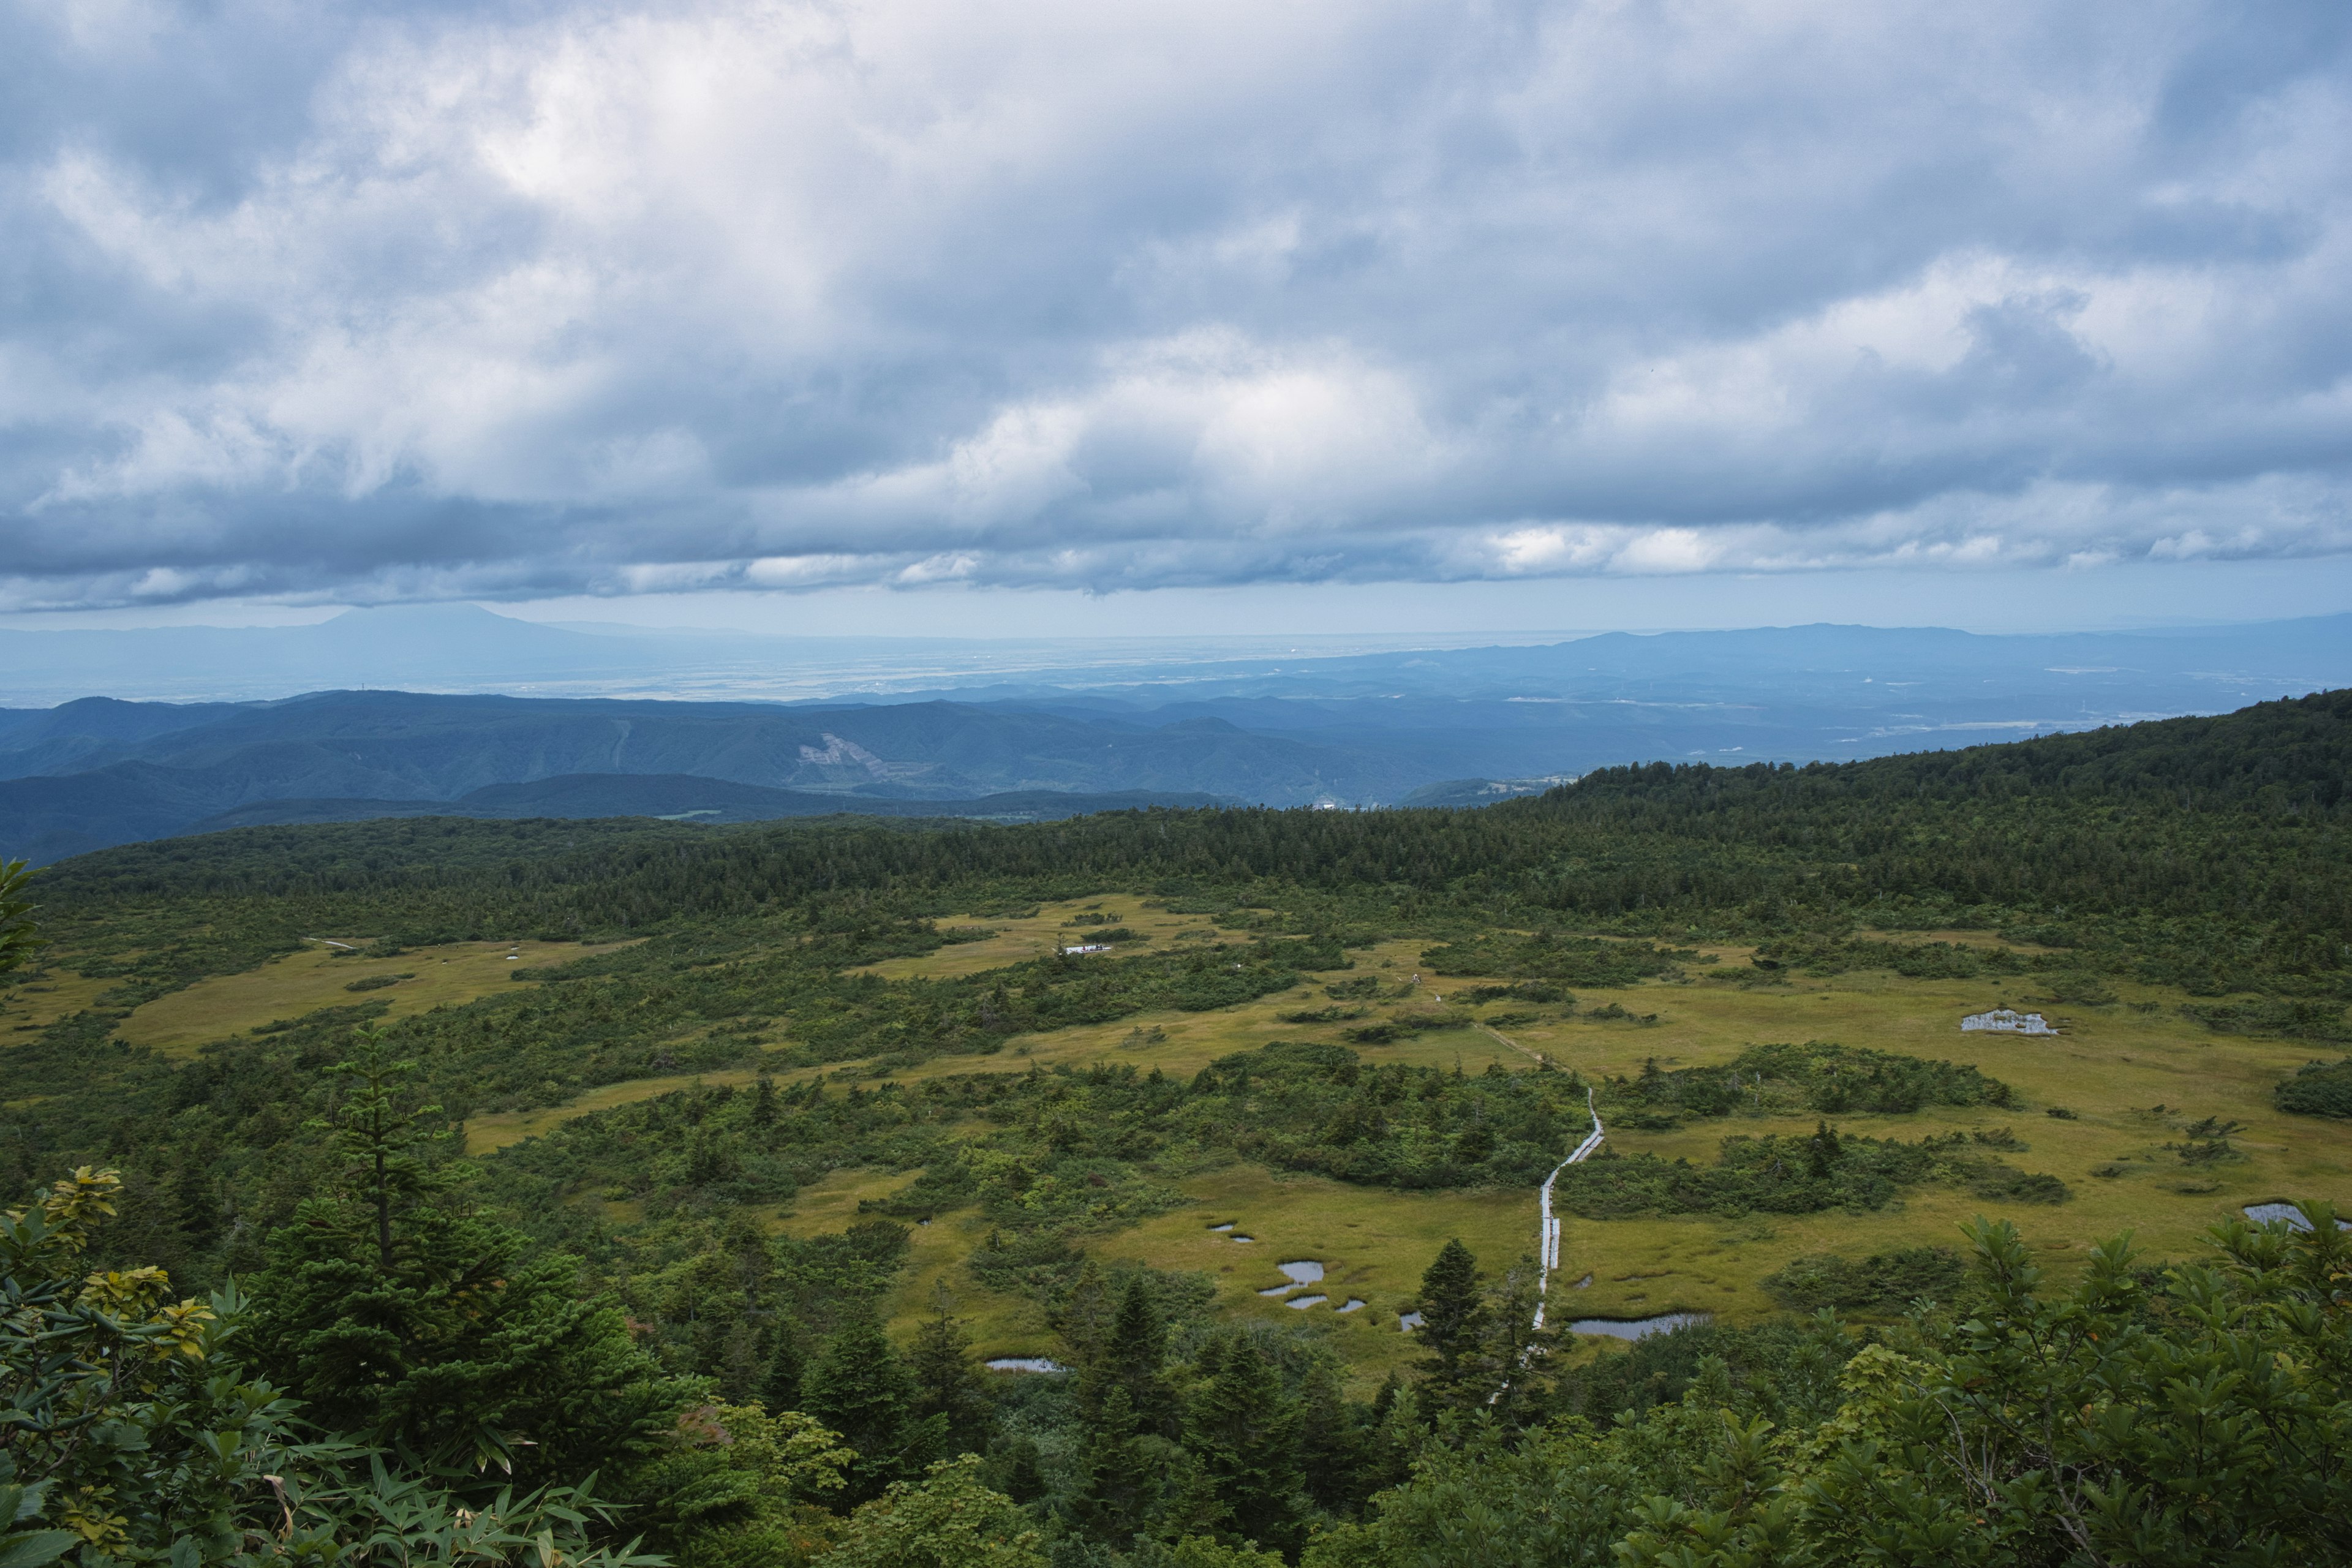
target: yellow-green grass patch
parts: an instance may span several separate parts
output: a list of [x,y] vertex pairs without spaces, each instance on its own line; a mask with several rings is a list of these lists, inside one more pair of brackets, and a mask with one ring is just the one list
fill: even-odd
[[[1959,1017],[2024,990],[2014,982],[1916,981],[1875,972],[1750,989],[1677,984],[1580,990],[1579,1012],[1611,1004],[1660,1017],[1655,1025],[1550,1018],[1506,1030],[1512,1038],[1589,1076],[1727,1062],[1748,1044],[1812,1038],[1974,1064],[2013,1086],[2016,1107],[1932,1108],[1909,1117],[1849,1113],[1832,1119],[1848,1133],[1916,1140],[1932,1133],[2009,1127],[2028,1149],[1977,1152],[2066,1181],[2075,1197],[2059,1206],[2006,1203],[1943,1185],[1914,1188],[1883,1212],[1732,1218],[1700,1215],[1591,1221],[1567,1215],[1554,1317],[1638,1317],[1686,1309],[1748,1321],[1777,1309],[1760,1282],[1798,1255],[1833,1251],[1854,1258],[1905,1246],[1959,1244],[1959,1226],[1975,1215],[2011,1219],[2058,1274],[2081,1266],[2093,1241],[2129,1229],[2151,1258],[2195,1258],[2209,1228],[2250,1204],[2282,1195],[2352,1200],[2352,1126],[2277,1112],[2271,1088],[2314,1052],[2297,1042],[2214,1036],[2172,1009],[2060,1008],[2067,1032],[2055,1039],[1960,1033]],[[1351,1292],[1372,1304],[1336,1324],[1353,1363],[1374,1371],[1411,1353],[1409,1345],[1358,1336],[1410,1291],[1446,1236],[1458,1234],[1496,1271],[1533,1247],[1534,1192],[1397,1193],[1239,1167],[1183,1184],[1201,1204],[1097,1242],[1097,1253],[1177,1269],[1215,1265],[1222,1310],[1315,1323]],[[1213,1015],[1163,1015],[1028,1038],[1032,1061],[1124,1061],[1187,1075],[1216,1056],[1276,1038],[1332,1033],[1278,1025],[1273,1015],[1299,1005],[1297,993]],[[1722,1137],[1741,1133],[1811,1133],[1818,1117],[1707,1118],[1665,1132],[1614,1128],[1610,1148],[1711,1163]],[[1447,1030],[1360,1051],[1367,1060],[1405,1059],[1481,1071],[1488,1059],[1521,1071],[1527,1061],[1478,1033]],[[1298,1314],[1254,1292],[1280,1279],[1272,1266],[1295,1255],[1324,1260],[1330,1302]],[[2237,1123],[2238,1161],[2193,1167],[2179,1157],[2186,1125],[2209,1114]],[[1052,1344],[1041,1319],[1017,1306],[983,1314],[1003,1328],[1001,1353],[1047,1353]],[[1226,1218],[1261,1237],[1245,1260],[1205,1227]],[[1012,1066],[1001,1058],[942,1058],[901,1078]],[[1139,1026],[1166,1031],[1162,1043],[1123,1047]]]
[[[1087,1251],[1107,1265],[1129,1262],[1206,1275],[1216,1286],[1215,1312],[1329,1334],[1359,1379],[1373,1381],[1418,1354],[1417,1346],[1399,1327],[1398,1306],[1417,1289],[1421,1274],[1447,1239],[1456,1236],[1497,1268],[1534,1247],[1535,1209],[1528,1195],[1503,1191],[1400,1194],[1239,1165],[1179,1184],[1192,1203],[1134,1227],[1087,1241]],[[975,1211],[962,1209],[912,1228],[908,1261],[885,1308],[894,1331],[904,1337],[929,1310],[936,1288],[944,1287],[972,1331],[979,1358],[1066,1354],[1037,1300],[982,1289],[961,1265],[986,1239],[991,1224]],[[803,1191],[775,1226],[796,1236],[840,1230],[858,1219],[858,1203],[896,1192],[910,1176],[868,1170],[835,1173]],[[1298,1310],[1258,1291],[1286,1283],[1277,1265],[1303,1258],[1324,1264],[1323,1282],[1289,1294],[1327,1296],[1325,1302]],[[1255,1239],[1244,1244],[1209,1228],[1226,1220]],[[1337,1310],[1352,1296],[1367,1303],[1354,1313]]]
[[0,981],[0,1044],[25,1039],[58,1020],[96,1006],[101,993],[121,983],[117,978],[85,978],[70,970],[71,959],[59,959],[40,979],[26,980],[20,973],[13,985]]
[[[1956,1243],[1958,1224],[1978,1213],[2012,1219],[2054,1261],[2080,1264],[2091,1241],[2128,1229],[2152,1256],[2182,1259],[2199,1254],[2206,1229],[2250,1204],[2282,1195],[2352,1200],[2352,1125],[2281,1113],[2271,1101],[2275,1082],[2314,1054],[2308,1044],[2212,1035],[2168,1005],[2148,1013],[2124,1006],[2056,1009],[2066,1031],[2055,1039],[1959,1031],[1959,1017],[2024,988],[2011,982],[1918,981],[1871,973],[1752,990],[1695,984],[1580,991],[1580,1009],[1615,1003],[1660,1016],[1656,1026],[1552,1020],[1512,1028],[1512,1037],[1588,1075],[1637,1073],[1650,1058],[1669,1069],[1727,1061],[1748,1044],[1816,1039],[1972,1064],[2019,1091],[2018,1107],[1932,1108],[1912,1116],[1842,1115],[1832,1119],[1845,1131],[1912,1140],[1934,1131],[2008,1127],[2031,1146],[2024,1152],[1983,1151],[2025,1170],[2058,1175],[2075,1194],[2064,1205],[2010,1205],[1945,1188],[1915,1189],[1885,1212],[1759,1218],[1741,1224],[1764,1245],[1730,1247],[1750,1260],[1725,1274],[1720,1310],[1745,1316],[1770,1305],[1752,1283],[1800,1253],[1833,1250],[1855,1257],[1897,1246]],[[1612,1128],[1611,1148],[1711,1163],[1720,1138],[1739,1132],[1810,1131],[1818,1119],[1734,1117],[1694,1121],[1669,1132]],[[1594,1258],[1594,1299],[1605,1311],[1666,1305],[1655,1290],[1610,1301],[1602,1286],[1640,1263],[1632,1236],[1662,1221],[1584,1222],[1570,1217],[1567,1254]],[[2242,1124],[2231,1137],[2242,1159],[2194,1167],[2179,1157],[2186,1125],[2209,1115]],[[1694,1220],[1673,1223],[1703,1232],[1724,1222]],[[2045,1114],[2053,1107],[2074,1112],[2071,1121]],[[1705,1306],[1705,1293],[1675,1305]]]
[[[513,972],[539,965],[555,965],[605,948],[529,941],[510,943],[472,942],[418,948],[387,959],[360,956],[318,942],[241,973],[212,977],[138,1007],[117,1029],[120,1038],[175,1057],[192,1053],[198,1045],[247,1033],[255,1026],[299,1017],[323,1008],[378,1000],[390,1004],[389,1018],[471,1000],[514,984]],[[378,988],[351,992],[350,984],[368,976],[414,975]],[[365,938],[339,938],[358,946]]]
[[[1130,895],[1105,895],[1040,905],[1036,915],[1008,918],[974,915],[943,915],[935,922],[943,931],[961,927],[986,927],[995,933],[980,941],[951,943],[928,954],[882,961],[850,971],[890,979],[961,977],[1049,955],[1058,947],[1086,943],[1089,931],[1121,926],[1151,938],[1135,951],[1160,952],[1192,943],[1246,940],[1217,930],[1206,916],[1171,914],[1167,910],[1145,909],[1140,899]],[[1116,917],[1088,926],[1069,923],[1078,915]]]
[[486,1154],[539,1136],[567,1121],[601,1110],[655,1098],[673,1091],[708,1086],[740,1086],[754,1081],[761,1069],[745,1068],[628,1080],[603,1086],[559,1104],[525,1110],[484,1114],[468,1119],[464,1126],[465,1152],[469,1157]]

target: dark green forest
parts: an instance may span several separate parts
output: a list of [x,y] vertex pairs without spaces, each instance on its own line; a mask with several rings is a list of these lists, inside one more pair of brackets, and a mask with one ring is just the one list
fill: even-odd
[[[1183,1172],[1234,1160],[1393,1192],[1533,1187],[1601,1113],[1628,1126],[1704,1127],[1752,1101],[1815,1121],[1810,1138],[1723,1136],[1712,1163],[1604,1156],[1561,1173],[1559,1204],[1579,1216],[1868,1211],[1929,1184],[2012,1204],[2066,1201],[2017,1131],[1860,1137],[1840,1117],[2014,1103],[2010,1087],[1967,1066],[1822,1042],[1757,1047],[1729,1064],[1589,1081],[1563,1070],[1470,1073],[1375,1061],[1354,1005],[1381,981],[1342,979],[1275,1039],[1192,1075],[1024,1065],[1023,1036],[1157,1011],[1211,1011],[1349,968],[1349,950],[1401,938],[1487,999],[1572,1005],[1574,988],[1671,978],[1767,984],[1775,972],[2014,973],[2090,1004],[2120,979],[2177,986],[2197,1028],[2312,1042],[2313,1068],[2281,1081],[2281,1108],[2321,1118],[2352,1115],[2341,1057],[2352,990],[2352,693],[2200,718],[1838,766],[1628,767],[1476,811],[1139,811],[1023,826],[840,818],[742,826],[425,819],[226,832],[85,855],[0,889],[0,962],[22,985],[68,972],[102,984],[92,1007],[1,1037],[0,1184],[17,1197],[0,1233],[0,1563],[263,1561],[1184,1565],[2352,1563],[2352,1248],[2315,1203],[2307,1226],[2231,1225],[2203,1258],[2160,1266],[2112,1243],[2081,1280],[2043,1280],[2013,1229],[1984,1224],[1959,1250],[1799,1259],[1772,1286],[1792,1315],[1758,1327],[1696,1326],[1582,1360],[1535,1328],[1526,1267],[1447,1247],[1421,1282],[1420,1365],[1368,1394],[1314,1336],[1221,1321],[1196,1278],[1100,1261],[1100,1240],[1173,1205]],[[365,932],[378,957],[454,940],[637,941],[530,971],[532,984],[394,1020],[374,994],[168,1058],[115,1035],[132,1007],[289,952],[319,931]],[[882,1326],[913,1225],[975,1207],[990,1225],[969,1279],[1045,1303],[1067,1375],[988,1378],[973,1365],[950,1288],[910,1341]],[[1159,946],[1109,925],[1116,963],[1044,957],[951,979],[882,979],[857,967],[967,942],[1047,900],[1111,893],[1213,918],[1226,942]],[[586,1115],[477,1163],[457,1157],[461,1123],[648,1076],[822,1068],[815,1077],[684,1089]],[[840,1233],[779,1238],[748,1216],[838,1169],[915,1173]],[[1753,965],[1706,973],[1698,943],[1754,943]],[[870,1088],[866,1072],[929,1062],[952,1070]],[[1929,935],[1997,932],[1989,950]]]

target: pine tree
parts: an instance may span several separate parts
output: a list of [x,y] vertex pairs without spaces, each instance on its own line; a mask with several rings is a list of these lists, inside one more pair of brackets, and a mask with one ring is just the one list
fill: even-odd
[[1361,1408],[1351,1409],[1344,1397],[1338,1371],[1331,1360],[1319,1355],[1308,1367],[1299,1386],[1299,1459],[1305,1489],[1318,1505],[1333,1513],[1350,1513],[1362,1498],[1355,1483],[1363,1468],[1364,1433],[1357,1418]]
[[1167,1325],[1143,1279],[1139,1276],[1129,1280],[1111,1321],[1087,1366],[1079,1393],[1084,1407],[1097,1409],[1112,1387],[1123,1388],[1143,1432],[1167,1433],[1174,1418],[1174,1400],[1162,1370],[1167,1350]]
[[717,1380],[719,1393],[730,1405],[746,1405],[758,1398],[765,1383],[767,1369],[760,1327],[747,1317],[736,1317],[719,1339],[709,1371]]
[[1251,1340],[1230,1334],[1205,1345],[1198,1364],[1198,1383],[1185,1411],[1184,1447],[1198,1469],[1209,1506],[1201,1521],[1223,1537],[1242,1539],[1289,1553],[1299,1543],[1307,1501],[1298,1458],[1298,1408],[1276,1371]]
[[353,1058],[329,1069],[331,1076],[350,1080],[351,1088],[341,1106],[324,1122],[311,1124],[331,1131],[330,1150],[342,1161],[343,1193],[365,1205],[373,1218],[378,1266],[388,1270],[394,1266],[393,1218],[395,1208],[407,1212],[449,1185],[445,1177],[432,1170],[417,1150],[449,1138],[453,1131],[441,1121],[441,1106],[408,1104],[398,1085],[416,1071],[415,1062],[394,1060],[383,1030],[365,1027],[354,1030]]
[[1429,1352],[1422,1364],[1441,1398],[1455,1398],[1474,1367],[1486,1317],[1475,1258],[1458,1238],[1450,1239],[1423,1277],[1419,1310],[1423,1317],[1419,1332]]
[[750,1113],[750,1120],[754,1126],[764,1128],[773,1124],[778,1115],[776,1092],[773,1079],[765,1073],[757,1078],[753,1101]]
[[1381,1490],[1402,1483],[1410,1472],[1411,1461],[1424,1434],[1418,1397],[1392,1370],[1385,1378],[1368,1412],[1359,1468],[1352,1478],[1359,1501]]
[[985,1385],[970,1355],[971,1337],[961,1321],[951,1315],[952,1300],[942,1285],[934,1289],[930,1314],[918,1330],[907,1359],[915,1391],[912,1410],[919,1420],[936,1420],[946,1437],[946,1453],[986,1452],[994,1412]]
[[1827,1178],[1842,1157],[1842,1150],[1835,1131],[1828,1127],[1825,1121],[1817,1121],[1817,1131],[1809,1143],[1808,1173],[1816,1178]]
[[394,1059],[382,1031],[359,1030],[351,1059],[333,1070],[352,1086],[325,1123],[335,1161],[330,1193],[306,1201],[266,1243],[267,1266],[254,1284],[253,1352],[272,1378],[304,1402],[306,1418],[443,1463],[519,1468],[538,1475],[573,1476],[642,1450],[667,1423],[687,1392],[664,1376],[631,1340],[618,1310],[576,1293],[577,1260],[559,1256],[529,1257],[520,1233],[481,1219],[458,1201],[451,1173],[433,1168],[422,1152],[441,1136],[437,1108],[415,1105],[403,1086],[414,1065]]
[[1455,1387],[1454,1403],[1465,1408],[1485,1408],[1496,1421],[1514,1426],[1538,1423],[1545,1415],[1541,1367],[1559,1343],[1557,1330],[1534,1328],[1540,1273],[1530,1255],[1516,1263],[1492,1290],[1484,1308],[1483,1342],[1474,1365],[1465,1363],[1462,1380]]
[[848,1469],[846,1498],[854,1502],[878,1497],[890,1482],[919,1473],[944,1423],[920,1421],[914,1412],[916,1392],[911,1373],[878,1321],[864,1314],[853,1319],[828,1341],[822,1356],[804,1379],[802,1410],[838,1434],[858,1456]]
[[213,1172],[217,1163],[206,1157],[206,1151],[194,1150],[174,1174],[171,1197],[178,1226],[194,1247],[209,1246],[218,1234],[221,1203]]
[[1735,1390],[1728,1365],[1721,1356],[1711,1354],[1699,1357],[1696,1369],[1684,1394],[1685,1405],[1702,1409],[1725,1409],[1732,1404]]
[[1155,1445],[1144,1435],[1125,1387],[1114,1385],[1108,1391],[1095,1417],[1087,1424],[1080,1482],[1070,1506],[1071,1519],[1080,1532],[1093,1541],[1122,1546],[1150,1528],[1157,1512],[1164,1465]]

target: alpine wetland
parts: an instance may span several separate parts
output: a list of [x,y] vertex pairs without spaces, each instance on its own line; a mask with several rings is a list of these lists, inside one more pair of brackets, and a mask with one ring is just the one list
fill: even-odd
[[1819,8],[1411,0],[960,6],[929,0],[76,2],[0,21],[0,1568],[2352,1568],[2352,27],[2340,0]]
[[[1431,1520],[1468,1510],[1656,1557],[1694,1523],[1787,1543],[1898,1495],[1919,1530],[1976,1501],[1966,1456],[1989,1444],[2013,1461],[2179,1484],[2188,1456],[2120,1416],[2068,1423],[2057,1455],[2008,1447],[2021,1409],[2157,1404],[2198,1367],[2266,1370],[2209,1384],[2240,1466],[2335,1452],[2344,1409],[2312,1384],[2342,1366],[2344,1244],[2327,1200],[2352,1169],[2352,886],[2346,865],[2352,701],[2336,693],[2193,719],[1850,764],[1623,767],[1486,807],[1353,812],[1149,808],[1024,826],[853,817],[752,825],[420,819],[234,830],[104,850],[9,879],[6,1181],[34,1197],[9,1220],[13,1396],[35,1415],[11,1444],[63,1500],[112,1499],[112,1541],[237,1523],[257,1474],[302,1476],[298,1529],[331,1539],[368,1510],[457,1510],[562,1531],[579,1553],[751,1563],[848,1553],[906,1510],[1000,1519],[1024,1551],[1286,1554],[1328,1563],[1419,1561]],[[2263,1506],[2282,1536],[2336,1529],[2307,1493],[2274,1489]],[[2015,1530],[2062,1529],[2063,1506],[2021,1494]],[[2047,1025],[1963,1031],[1996,1002]]]

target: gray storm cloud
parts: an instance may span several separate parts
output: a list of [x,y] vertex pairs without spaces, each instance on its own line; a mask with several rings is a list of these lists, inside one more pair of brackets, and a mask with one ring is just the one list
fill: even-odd
[[704,4],[383,7],[17,0],[1,21],[0,608],[246,595],[475,596],[950,581],[1083,586],[2042,563],[2310,554],[2352,550],[2352,86],[2345,7],[2124,4],[1931,5],[1215,4]]

